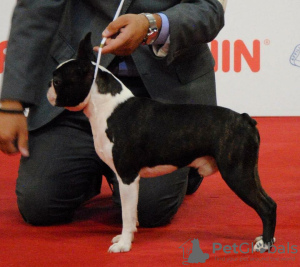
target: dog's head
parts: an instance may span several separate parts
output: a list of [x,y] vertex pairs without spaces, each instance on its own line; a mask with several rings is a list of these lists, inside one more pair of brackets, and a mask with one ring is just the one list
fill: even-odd
[[81,110],[86,104],[86,100],[89,94],[93,80],[93,78],[95,67],[92,63],[96,58],[93,52],[93,48],[91,42],[91,33],[88,33],[82,41],[80,42],[76,58],[67,61],[59,65],[53,73],[53,78],[50,83],[50,87],[47,96],[50,103],[55,106],[67,108],[71,110]]

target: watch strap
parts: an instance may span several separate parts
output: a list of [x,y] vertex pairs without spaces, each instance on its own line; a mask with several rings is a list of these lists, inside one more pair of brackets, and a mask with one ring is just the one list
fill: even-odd
[[147,34],[143,40],[142,44],[145,45],[149,45],[153,44],[157,37],[158,33],[158,29],[155,17],[150,13],[140,13],[143,15],[148,19],[149,25],[148,33]]

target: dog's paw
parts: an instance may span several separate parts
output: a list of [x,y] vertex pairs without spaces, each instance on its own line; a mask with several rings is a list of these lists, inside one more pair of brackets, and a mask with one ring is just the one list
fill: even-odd
[[[255,243],[263,239],[263,238],[262,234],[261,236],[256,237],[254,241]],[[273,240],[272,244],[274,244],[276,242],[276,238],[274,237],[273,236]]]
[[256,243],[261,240],[262,240],[263,236],[259,236],[255,238],[254,242]]
[[114,237],[111,242],[114,244],[114,243],[118,243],[120,240],[122,236],[123,235],[118,235]]
[[268,244],[265,244],[262,239],[258,241],[257,241],[254,247],[254,251],[258,252],[263,253],[269,250],[269,248]]
[[122,238],[116,243],[115,243],[109,247],[109,248],[108,252],[113,253],[127,252],[130,251],[131,247],[131,242],[124,242]]
[[128,233],[124,233],[120,235],[115,236],[112,240],[113,245],[110,246],[108,252],[113,253],[126,252],[130,251],[132,242],[133,242],[134,238],[134,234],[130,232]]
[[[117,243],[121,240],[122,236],[123,235],[118,235],[114,237],[111,241],[113,243]],[[135,235],[131,234],[131,238],[130,239],[132,243],[134,240],[134,236]]]
[[254,251],[258,252],[263,253],[270,250],[272,246],[275,242],[276,240],[274,236],[273,241],[270,245],[270,243],[264,243],[262,237],[263,236],[258,236],[260,237],[255,238],[255,242],[256,242],[254,246]]

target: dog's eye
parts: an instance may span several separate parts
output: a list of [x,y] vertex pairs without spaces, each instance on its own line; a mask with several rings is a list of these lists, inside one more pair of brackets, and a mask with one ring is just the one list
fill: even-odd
[[53,81],[54,86],[58,86],[61,85],[61,80],[55,79]]

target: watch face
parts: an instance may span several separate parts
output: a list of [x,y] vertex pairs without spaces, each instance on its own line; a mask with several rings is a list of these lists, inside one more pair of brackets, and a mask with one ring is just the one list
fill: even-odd
[[152,30],[154,29],[149,29],[148,37],[146,42],[148,45],[153,43],[156,39],[158,36],[158,30],[156,29]]

